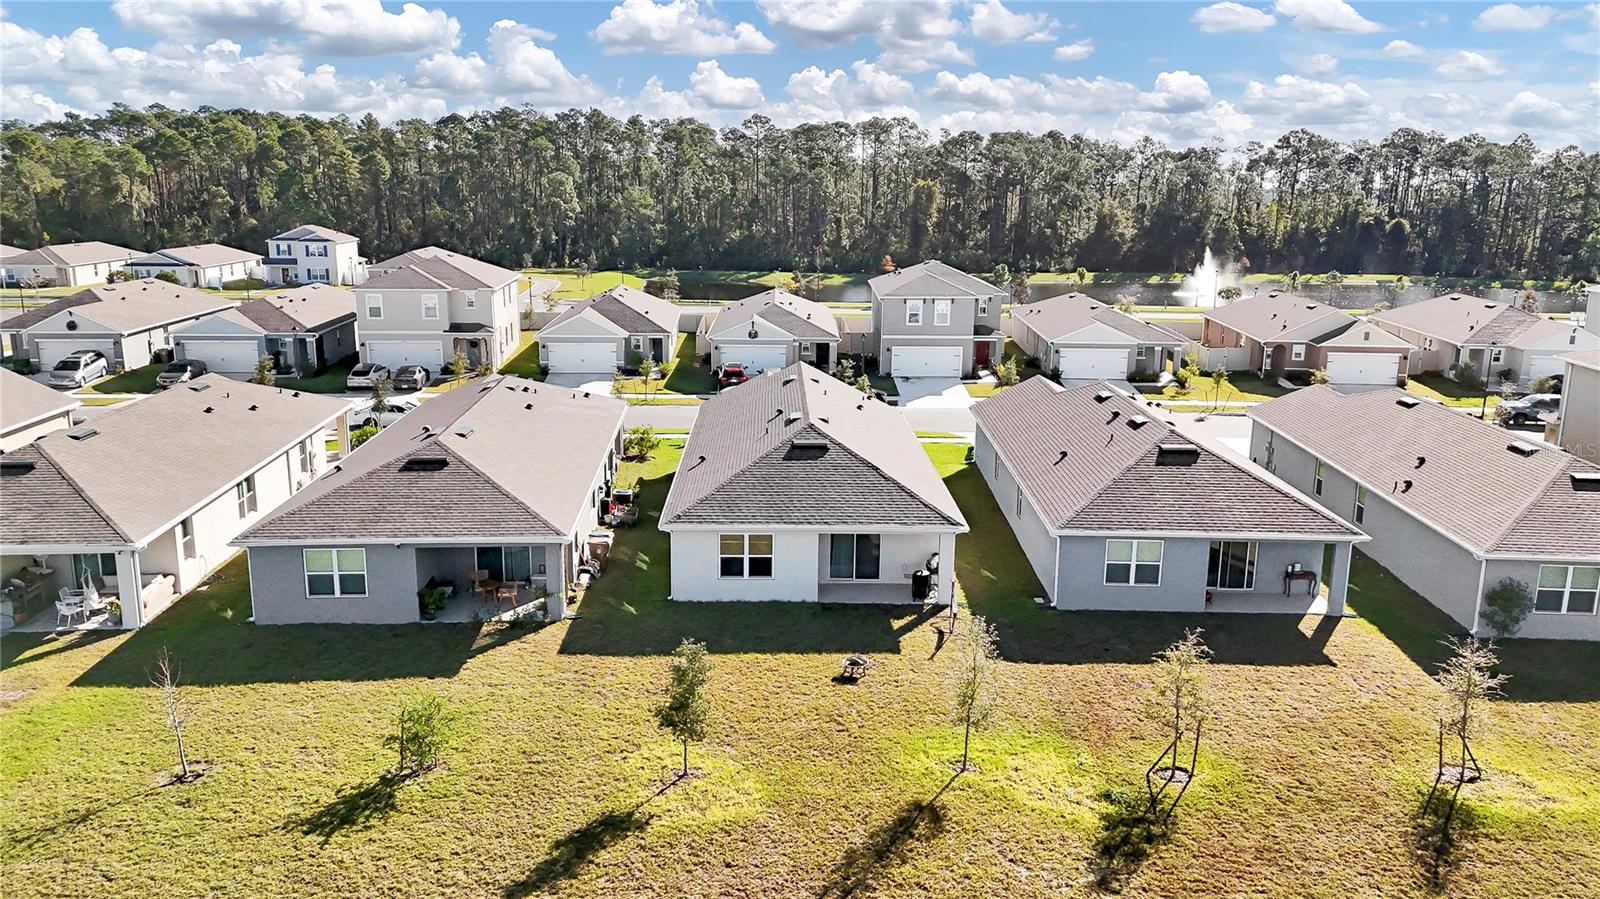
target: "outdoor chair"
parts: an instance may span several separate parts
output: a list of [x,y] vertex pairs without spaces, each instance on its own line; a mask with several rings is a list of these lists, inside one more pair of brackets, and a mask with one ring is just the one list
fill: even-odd
[[72,595],[70,588],[60,588],[60,598],[55,603],[58,615],[57,622],[58,628],[63,626],[63,621],[70,626],[74,618],[81,616],[87,621],[87,611],[82,600]]

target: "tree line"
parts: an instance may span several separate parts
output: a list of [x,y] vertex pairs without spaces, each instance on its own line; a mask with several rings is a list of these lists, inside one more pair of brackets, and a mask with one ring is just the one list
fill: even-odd
[[210,241],[251,247],[299,223],[319,223],[357,234],[368,257],[382,258],[421,244],[437,244],[505,265],[874,271],[885,255],[904,260],[938,257],[967,269],[1174,271],[1192,268],[1205,246],[1253,271],[1325,271],[1600,280],[1600,155],[1571,146],[1541,151],[1526,135],[1507,143],[1400,128],[1380,141],[1337,142],[1303,129],[1232,152],[1216,147],[1174,148],[1147,137],[1130,146],[1061,132],[931,133],[905,118],[809,123],[783,129],[761,114],[722,130],[695,119],[618,119],[592,109],[553,113],[514,107],[383,125],[375,117],[323,119],[244,110],[118,107],[100,116],[0,126],[0,231],[12,245],[97,239],[145,249]]

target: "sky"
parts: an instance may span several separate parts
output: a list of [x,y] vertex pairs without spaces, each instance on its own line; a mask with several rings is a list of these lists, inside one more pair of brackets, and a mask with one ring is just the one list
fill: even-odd
[[93,115],[114,104],[236,107],[393,120],[524,104],[547,110],[594,106],[618,116],[693,117],[728,126],[759,112],[780,124],[905,114],[932,131],[1058,130],[1130,142],[1148,135],[1182,147],[1218,143],[1231,149],[1303,126],[1339,140],[1377,139],[1402,126],[1507,140],[1527,132],[1544,150],[1572,144],[1600,150],[1600,3],[1347,2],[1340,0],[1073,3],[831,0],[619,0],[525,3],[350,0],[115,0],[108,2],[0,2],[0,118],[40,121],[71,111]]

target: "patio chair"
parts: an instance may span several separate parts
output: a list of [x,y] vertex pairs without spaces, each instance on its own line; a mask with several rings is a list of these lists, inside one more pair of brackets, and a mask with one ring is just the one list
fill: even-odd
[[94,580],[86,580],[82,590],[82,602],[86,618],[91,614],[105,610],[108,604],[100,592]]
[[472,585],[471,593],[480,595],[484,594],[483,584],[490,579],[488,570],[479,569],[471,572],[470,579]]
[[87,622],[87,612],[83,602],[79,599],[71,596],[72,591],[68,588],[60,588],[60,597],[55,604],[58,613],[57,622],[57,628],[63,627],[63,620],[69,626],[75,617],[82,616]]

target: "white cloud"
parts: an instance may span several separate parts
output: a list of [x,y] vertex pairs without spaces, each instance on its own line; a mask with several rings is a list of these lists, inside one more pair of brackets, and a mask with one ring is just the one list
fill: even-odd
[[1308,30],[1353,33],[1372,33],[1382,30],[1382,26],[1364,17],[1344,0],[1276,0],[1273,11],[1288,18],[1297,26]]
[[1406,40],[1396,39],[1391,41],[1382,49],[1382,53],[1386,58],[1400,60],[1415,60],[1426,56],[1425,51],[1419,46]]
[[631,98],[616,96],[610,97],[600,104],[602,109],[613,116],[624,117],[637,114],[650,118],[666,118],[673,119],[691,117],[714,121],[717,115],[687,91],[667,91],[658,76],[652,75],[646,81],[637,96]]
[[1515,3],[1500,3],[1486,9],[1477,16],[1473,24],[1476,29],[1484,31],[1530,31],[1545,28],[1555,17],[1556,11],[1552,6],[1540,5],[1521,6]]
[[1147,136],[1182,147],[1218,142],[1226,146],[1240,146],[1252,135],[1254,120],[1225,101],[1219,101],[1208,107],[1180,114],[1142,110],[1130,110],[1121,114],[1111,128],[1110,135],[1113,139],[1130,144]]
[[1319,53],[1300,59],[1297,64],[1297,68],[1304,74],[1314,78],[1325,78],[1331,76],[1337,71],[1339,60],[1331,54],[1325,53]]
[[1094,52],[1094,45],[1092,39],[1082,39],[1075,42],[1057,47],[1052,53],[1052,57],[1055,61],[1062,62],[1078,61],[1089,58]]
[[1530,91],[1525,90],[1516,94],[1503,108],[1501,112],[1507,122],[1518,127],[1542,127],[1559,128],[1572,125],[1578,120],[1577,114],[1567,109],[1560,103]]
[[375,56],[456,48],[460,39],[460,22],[441,10],[406,2],[398,12],[387,11],[379,0],[187,0],[181,3],[156,0],[113,0],[112,10],[122,25],[185,41],[214,36],[304,38],[307,47],[327,56]]
[[7,84],[0,91],[0,108],[4,109],[3,117],[19,119],[30,122],[58,119],[70,111],[77,111],[25,85]]
[[1505,68],[1490,56],[1474,51],[1461,50],[1448,54],[1433,71],[1441,77],[1453,80],[1469,80],[1505,74]]
[[691,93],[713,108],[728,109],[751,109],[765,102],[760,83],[754,78],[732,76],[724,71],[716,59],[700,62],[690,76]]
[[1202,76],[1182,70],[1158,73],[1153,91],[1139,94],[1140,106],[1148,110],[1179,113],[1197,111],[1211,103],[1212,97],[1208,83]]
[[607,53],[638,51],[691,55],[746,53],[772,53],[776,48],[775,43],[748,21],[729,26],[728,21],[712,14],[709,3],[703,13],[697,0],[671,0],[658,4],[650,0],[624,0],[621,4],[611,9],[608,18],[595,28],[592,35]]
[[1199,25],[1201,31],[1209,33],[1245,32],[1258,32],[1276,25],[1276,18],[1265,11],[1228,0],[1200,8],[1192,17],[1192,21]]
[[[978,71],[961,77],[948,71],[940,71],[924,94],[924,98],[935,102],[981,111],[1030,109],[1049,109],[1078,113],[1108,112],[1126,108],[1138,93],[1134,85],[1101,77],[1092,80],[1046,75],[1039,81],[1021,75],[993,76]],[[1003,127],[1013,129],[1019,126],[1013,122]]]
[[1274,116],[1289,126],[1335,124],[1373,119],[1382,114],[1370,93],[1351,81],[1339,84],[1286,74],[1277,76],[1270,86],[1254,80],[1248,83],[1240,101],[1240,107],[1248,112]]
[[921,72],[942,64],[974,65],[975,60],[971,51],[958,45],[954,39],[964,27],[952,17],[951,0],[903,0],[899,2],[873,2],[869,0],[758,0],[758,5],[772,24],[803,47],[814,48],[840,46],[870,35],[883,49],[876,64],[893,72]]
[[1019,41],[1040,42],[1054,40],[1059,22],[1045,13],[1015,13],[1006,8],[1000,0],[981,0],[974,7],[970,21],[970,28],[974,36],[985,43],[1001,44]]
[[849,72],[839,68],[827,71],[813,65],[790,75],[785,89],[791,100],[783,111],[792,119],[808,121],[846,119],[885,113],[910,99],[915,91],[912,84],[904,78],[884,71],[863,59],[853,63]]

